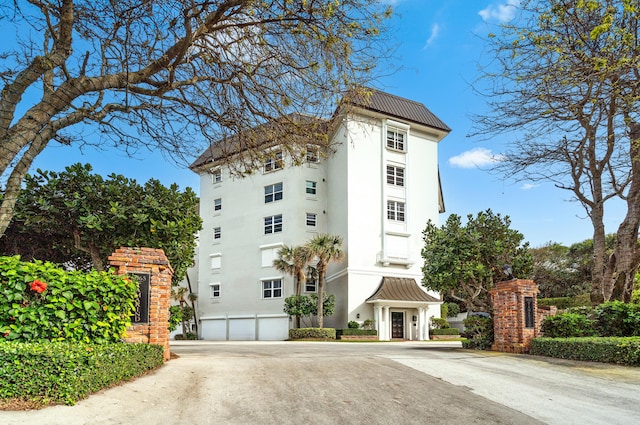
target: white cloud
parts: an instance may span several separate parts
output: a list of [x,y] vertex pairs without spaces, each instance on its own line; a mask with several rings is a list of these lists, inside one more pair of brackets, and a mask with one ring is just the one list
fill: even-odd
[[530,190],[538,186],[537,184],[526,183],[521,186],[522,191],[523,190]]
[[436,23],[434,23],[431,28],[431,33],[429,37],[426,42],[425,46],[424,47],[426,48],[432,44],[433,42],[438,36],[440,32],[440,25]]
[[490,149],[482,148],[475,148],[470,150],[449,158],[448,162],[452,167],[465,168],[477,168],[494,164],[503,160],[503,155],[499,154],[493,154]]
[[497,20],[498,22],[503,23],[507,22],[514,18],[517,9],[520,3],[520,0],[506,0],[506,3],[496,4],[491,4],[484,9],[478,12],[482,19],[486,22]]

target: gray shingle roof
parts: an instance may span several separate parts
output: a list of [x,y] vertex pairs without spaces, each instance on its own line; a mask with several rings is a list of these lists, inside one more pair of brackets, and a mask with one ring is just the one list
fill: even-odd
[[421,289],[416,282],[415,279],[410,278],[384,277],[383,278],[379,286],[374,293],[366,301],[386,300],[403,301],[432,302],[439,302],[440,300],[428,294]]
[[366,89],[371,92],[371,96],[356,96],[348,101],[353,105],[391,116],[431,127],[448,132],[452,131],[449,127],[421,103],[397,96],[373,89]]

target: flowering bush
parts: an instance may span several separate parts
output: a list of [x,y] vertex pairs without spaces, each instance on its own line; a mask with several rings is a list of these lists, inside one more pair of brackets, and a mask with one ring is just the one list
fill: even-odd
[[46,283],[37,279],[32,282],[31,282],[30,286],[31,290],[36,292],[40,294],[45,291],[47,287]]
[[137,294],[137,286],[125,277],[105,272],[68,272],[51,263],[35,262],[23,262],[17,257],[0,257],[0,333],[6,340],[30,342],[35,341],[58,341],[111,342],[120,341],[129,325]]

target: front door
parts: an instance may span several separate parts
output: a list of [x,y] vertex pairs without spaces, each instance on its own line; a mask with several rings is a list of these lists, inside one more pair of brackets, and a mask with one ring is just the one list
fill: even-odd
[[404,338],[404,312],[391,312],[392,338],[397,338],[401,339]]

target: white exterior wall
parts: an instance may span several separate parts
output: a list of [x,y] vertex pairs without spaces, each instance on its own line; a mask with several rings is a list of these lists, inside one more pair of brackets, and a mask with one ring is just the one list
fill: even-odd
[[[405,338],[422,340],[428,333],[428,318],[440,316],[439,304],[420,307],[410,304],[384,309],[365,302],[373,294],[384,276],[414,278],[420,285],[422,277],[422,232],[429,219],[437,223],[439,211],[439,188],[437,162],[437,136],[428,134],[429,129],[401,122],[389,122],[385,117],[366,112],[369,116],[343,120],[332,136],[336,153],[318,164],[289,167],[269,173],[258,172],[248,177],[234,179],[223,169],[222,182],[214,184],[209,173],[201,174],[201,213],[204,226],[200,238],[199,284],[199,310],[201,337],[205,339],[286,339],[291,322],[283,312],[284,299],[294,293],[293,277],[282,274],[269,265],[263,266],[263,251],[278,248],[281,244],[302,245],[318,233],[325,232],[343,236],[346,256],[344,262],[329,265],[326,294],[336,294],[336,308],[333,316],[325,318],[325,327],[345,328],[349,320],[376,319],[381,339],[389,339],[390,325],[379,320],[395,310],[404,313]],[[386,149],[386,133],[388,124],[406,131],[405,154]],[[265,278],[283,278],[283,297],[263,300],[261,280]],[[386,164],[404,167],[406,184],[400,188],[386,184]],[[393,222],[387,219],[387,199],[405,202],[405,222]],[[264,203],[264,185],[283,182],[283,199],[269,204]],[[283,214],[283,232],[264,235],[264,216]],[[310,230],[305,224],[305,212],[317,213],[318,227]],[[305,190],[307,180],[317,181],[317,196],[306,196]],[[211,283],[221,284],[221,297],[214,300],[209,297]],[[221,261],[221,270],[211,270],[211,257],[219,254]],[[213,227],[221,227],[222,239],[215,241],[213,237]],[[222,198],[222,210],[215,213],[212,201]],[[405,243],[404,253],[396,250],[403,239]],[[420,317],[417,323],[410,319]]]
[[[309,164],[298,167],[289,167],[266,173],[259,171],[245,178],[234,178],[223,168],[221,182],[213,183],[211,173],[201,173],[201,215],[203,219],[203,229],[200,236],[199,289],[200,298],[198,303],[202,337],[206,339],[287,339],[289,320],[283,309],[284,298],[293,294],[295,289],[293,278],[278,271],[271,266],[263,266],[263,250],[273,254],[282,244],[295,245],[310,239],[315,233],[326,231],[326,201],[322,194],[326,192],[324,164]],[[282,298],[264,299],[262,295],[262,280],[266,278],[283,278]],[[264,216],[283,214],[283,232],[264,235]],[[264,202],[264,186],[283,182],[283,199],[268,203]],[[317,213],[318,222],[315,230],[306,226],[306,212]],[[306,180],[316,181],[318,194],[314,196],[306,195]],[[210,284],[220,284],[220,299],[213,299],[210,295]],[[220,270],[211,269],[211,258],[220,256]],[[216,241],[213,236],[214,227],[221,227],[221,238]],[[214,211],[214,199],[222,199],[222,210]]]
[[[327,293],[343,294],[342,303],[336,305],[335,316],[326,320],[327,325],[343,327],[350,320],[362,322],[366,319],[375,319],[372,305],[365,302],[367,297],[373,294],[384,276],[412,278],[421,285],[422,273],[422,233],[429,219],[437,223],[439,212],[438,195],[437,138],[406,123],[395,123],[390,124],[407,131],[405,154],[386,149],[386,133],[388,122],[383,116],[366,120],[347,120],[348,128],[338,132],[337,136],[346,141],[340,144],[328,168],[332,178],[329,182],[329,232],[343,234],[348,255],[345,262],[339,266],[347,275],[335,282],[328,281]],[[389,246],[387,237],[404,237],[406,241],[406,259],[394,260],[400,262],[385,264],[380,260],[397,255]],[[401,188],[386,184],[386,165],[392,165],[405,168],[405,186]],[[405,201],[405,223],[394,222],[387,219],[387,200]],[[405,330],[407,339],[418,339],[418,329],[410,319],[419,314],[417,309],[392,309],[391,311],[405,311]],[[428,308],[427,319],[432,316],[439,317],[439,305]],[[345,208],[332,208],[341,202],[346,205],[347,214],[343,214]],[[340,274],[338,267],[334,266],[331,271]],[[437,293],[430,294],[438,298]]]

